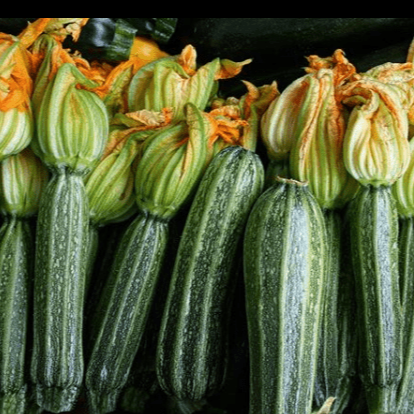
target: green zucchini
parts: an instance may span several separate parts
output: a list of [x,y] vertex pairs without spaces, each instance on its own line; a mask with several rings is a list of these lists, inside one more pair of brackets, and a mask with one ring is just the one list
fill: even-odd
[[42,195],[37,222],[34,293],[34,332],[31,368],[31,377],[34,384],[37,403],[46,410],[56,413],[71,410],[78,397],[83,381],[83,319],[84,297],[88,243],[89,215],[88,202],[81,174],[63,168],[54,172]]
[[219,390],[225,378],[227,352],[228,312],[230,308],[235,284],[233,268],[236,250],[242,236],[247,218],[253,203],[262,191],[264,183],[264,169],[258,154],[238,146],[231,146],[220,151],[209,164],[191,204],[178,248],[161,323],[157,346],[156,365],[158,379],[161,387],[179,406],[187,407],[196,406],[206,398]]
[[26,414],[28,396],[27,387],[27,365],[26,361],[29,330],[28,325],[31,312],[31,288],[33,257],[34,248],[32,230],[28,220],[14,215],[6,215],[0,229],[0,353],[0,405],[0,412],[6,414]]
[[317,408],[321,408],[330,396],[335,398],[330,410],[330,414],[339,414],[344,412],[350,402],[354,388],[354,383],[356,372],[356,329],[354,309],[353,281],[354,277],[350,263],[348,232],[342,210],[324,210],[328,240],[327,273],[325,287],[325,294],[317,369],[315,381],[315,403]]
[[129,373],[139,346],[156,290],[168,239],[168,224],[166,220],[161,220],[154,215],[140,213],[128,227],[121,239],[114,256],[114,261],[98,302],[90,317],[87,330],[90,334],[87,347],[87,367],[85,375],[85,383],[88,400],[91,413],[108,413],[114,411],[121,392],[127,382]]
[[359,343],[359,374],[364,387],[370,414],[391,414],[396,412],[396,394],[402,371],[402,331],[403,325],[399,286],[398,215],[395,201],[390,186],[382,185],[378,186],[366,185],[361,188],[350,207],[350,238],[352,253],[352,259],[355,275],[355,291],[357,308]]
[[411,216],[407,217],[400,217],[400,230],[399,239],[400,261],[400,278],[401,302],[404,316],[403,339],[403,353],[404,357],[403,370],[403,374],[398,392],[398,414],[411,414],[414,401],[412,394],[414,376],[413,373],[414,368],[413,365],[414,358],[413,354],[414,350],[411,345],[413,336],[413,326],[414,308],[412,299],[414,291],[414,257],[413,253],[414,245],[414,217]]
[[293,414],[308,414],[312,412],[314,387],[326,273],[327,250],[327,233],[322,210],[307,184],[290,179],[279,178],[277,183],[267,189],[256,202],[249,217],[244,238],[244,270],[246,305],[250,356],[250,414],[286,413]]

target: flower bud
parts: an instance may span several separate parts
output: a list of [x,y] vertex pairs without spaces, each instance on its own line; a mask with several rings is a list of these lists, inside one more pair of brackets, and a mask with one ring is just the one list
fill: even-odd
[[18,153],[30,144],[33,134],[34,127],[31,103],[31,95],[33,88],[33,83],[30,75],[31,71],[29,60],[25,49],[17,37],[0,33],[0,161],[4,160],[7,156]]
[[250,60],[243,61],[239,63],[224,59],[217,58],[198,68],[196,66],[196,52],[193,46],[187,45],[179,56],[161,58],[144,66],[135,74],[130,83],[128,94],[128,104],[130,112],[146,109],[160,112],[164,108],[173,108],[174,112],[173,122],[185,119],[185,112],[184,108],[187,103],[191,103],[203,111],[217,92],[218,80],[232,77],[238,74],[241,70]]
[[289,163],[290,172],[293,178],[300,181],[308,182],[310,190],[323,208],[332,209],[341,207],[347,200],[343,189],[348,188],[348,182],[355,179],[346,171],[343,159],[343,143],[346,126],[346,110],[337,98],[334,71],[330,69],[321,69],[309,76],[309,87],[308,94],[313,96],[309,99],[309,103],[298,115],[297,124],[302,126],[294,140],[290,154]]
[[409,132],[409,126],[407,113],[401,100],[400,94],[391,86],[376,80],[362,77],[351,82],[342,89],[342,101],[351,108],[344,140],[344,162],[349,173],[362,184],[375,186],[392,184],[402,176],[408,165],[410,156],[408,136]]
[[[108,223],[121,221],[127,218],[136,210],[136,206],[134,188],[134,174],[132,166],[139,152],[140,141],[132,139],[125,139],[121,141],[121,145],[117,145],[111,149],[111,152],[101,159],[97,165],[85,179],[85,188],[88,196],[91,222],[98,226],[108,224]],[[109,137],[117,136],[118,130],[114,129]]]
[[48,85],[43,96],[37,116],[37,132],[36,151],[49,168],[65,168],[82,173],[88,172],[98,161],[102,155],[108,138],[109,128],[108,116],[105,105],[95,93],[86,88],[95,86],[95,82],[87,78],[72,63],[63,63],[58,69],[52,80]]
[[29,148],[26,148],[19,153],[12,155],[3,161],[0,165],[1,212],[5,215],[15,215],[21,217],[29,217],[37,214],[41,195],[44,188],[48,180],[48,171],[39,158],[34,155],[33,151]]
[[407,168],[404,173],[391,187],[394,198],[395,198],[398,210],[400,216],[405,218],[414,217],[414,140],[413,138],[409,141],[410,153],[410,160]]
[[137,203],[141,211],[149,213],[165,219],[170,219],[188,200],[192,195],[209,159],[208,142],[211,132],[212,123],[207,115],[192,104],[187,104],[185,108],[186,122],[173,123],[159,130],[145,141],[142,150],[142,155],[137,166],[135,182],[135,188],[137,196]]

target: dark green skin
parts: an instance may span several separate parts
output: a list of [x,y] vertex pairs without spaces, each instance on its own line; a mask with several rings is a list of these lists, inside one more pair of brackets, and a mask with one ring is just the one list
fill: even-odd
[[28,325],[31,308],[32,281],[33,271],[33,254],[34,248],[32,230],[28,221],[14,216],[5,216],[4,221],[0,229],[0,316],[0,370],[3,374],[0,378],[0,412],[6,414],[25,414],[27,402],[27,362],[26,358],[28,345],[27,337],[29,332]]
[[403,370],[402,377],[398,392],[398,414],[411,414],[413,409],[414,403],[413,389],[414,385],[414,348],[413,344],[414,338],[414,304],[413,300],[414,290],[414,217],[401,217],[400,222],[399,247],[400,251],[400,273],[401,301],[403,312],[403,329],[404,333],[403,338]]
[[65,170],[54,172],[43,193],[39,209],[36,233],[35,269],[34,282],[34,326],[33,351],[31,359],[31,380],[34,385],[35,400],[39,406],[48,411],[58,413],[71,410],[76,402],[82,385],[84,370],[83,336],[84,298],[88,245],[89,219],[88,203],[82,176]]
[[350,219],[352,258],[355,274],[355,290],[356,296],[359,339],[359,375],[364,386],[369,410],[374,414],[396,414],[396,393],[402,370],[402,333],[403,325],[399,285],[398,216],[395,201],[392,196],[390,187],[365,186],[358,193],[351,206]]
[[244,273],[247,317],[250,353],[250,414],[288,413],[293,414],[310,414],[312,410],[314,385],[325,281],[327,254],[327,239],[324,219],[321,208],[306,186],[290,180],[275,184],[266,190],[256,202],[249,218],[244,239]]
[[334,397],[335,401],[331,407],[330,414],[341,414],[349,405],[355,382],[357,341],[355,317],[354,276],[352,271],[347,223],[342,210],[324,210],[328,241],[327,270],[321,332],[318,361],[315,382],[315,402],[316,408],[322,407],[329,397]]
[[90,335],[88,339],[87,364],[85,376],[85,384],[89,407],[91,414],[98,413],[109,413],[115,410],[120,394],[127,382],[152,306],[168,240],[168,222],[160,220],[149,214],[139,214],[126,230],[119,243],[111,269],[96,307],[90,315],[88,327]]
[[231,306],[236,274],[233,270],[236,249],[241,239],[250,209],[262,190],[264,183],[264,169],[258,155],[241,147],[230,147],[223,150],[213,159],[201,181],[190,208],[181,238],[175,262],[158,340],[156,363],[157,374],[160,387],[179,404],[192,406],[217,392],[223,384],[226,367],[227,350],[228,314]]

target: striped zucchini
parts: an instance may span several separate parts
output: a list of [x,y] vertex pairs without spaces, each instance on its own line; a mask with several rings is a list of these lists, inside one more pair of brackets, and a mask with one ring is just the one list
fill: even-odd
[[218,391],[222,385],[225,377],[227,354],[227,345],[228,315],[231,305],[235,281],[233,268],[236,250],[241,238],[252,205],[263,189],[264,181],[264,169],[259,157],[253,152],[239,146],[231,146],[220,151],[210,163],[201,181],[192,203],[184,226],[175,261],[158,339],[156,362],[156,369],[160,387],[180,406],[188,407],[196,405],[202,400]]
[[324,210],[328,242],[327,269],[321,331],[317,369],[315,381],[315,403],[317,408],[321,408],[330,396],[335,398],[329,413],[334,414],[341,414],[348,406],[352,395],[356,371],[356,329],[354,309],[353,281],[354,277],[350,263],[348,232],[342,210]]
[[28,325],[30,312],[33,257],[34,246],[32,232],[29,221],[14,215],[6,215],[0,230],[0,339],[0,412],[6,414],[26,414],[28,396],[27,389],[27,366],[26,361],[28,336],[29,332]]
[[413,340],[413,336],[414,304],[412,299],[414,294],[414,232],[414,217],[400,217],[400,233],[399,238],[400,260],[401,301],[404,318],[403,322],[404,324],[403,330],[404,334],[403,339],[404,370],[398,393],[398,414],[411,414],[414,404],[414,398],[412,391],[414,384],[414,349],[411,345]]
[[327,234],[322,210],[306,184],[290,179],[279,178],[277,183],[266,190],[256,202],[249,217],[244,240],[244,274],[250,357],[250,414],[284,413],[295,414],[309,414],[312,410],[316,365],[318,353],[318,343],[324,294],[327,254]]
[[78,397],[83,380],[83,313],[89,225],[89,210],[82,176],[64,168],[55,171],[45,189],[41,199],[37,224],[36,237],[37,244],[35,262],[34,301],[34,336],[31,369],[31,378],[35,386],[35,393],[38,405],[51,412],[58,413],[71,410]]
[[352,257],[355,274],[355,291],[357,303],[359,341],[359,374],[364,387],[370,414],[392,414],[396,412],[396,394],[402,371],[402,315],[399,286],[398,215],[395,200],[392,195],[390,186],[383,185],[377,186],[367,185],[362,187],[351,205],[350,222]]
[[106,413],[114,411],[121,392],[127,382],[129,373],[139,346],[156,290],[161,267],[168,239],[168,222],[150,214],[140,213],[127,228],[121,239],[114,256],[114,261],[98,302],[89,319],[87,330],[89,333],[87,349],[87,367],[85,375],[85,385],[91,414]]

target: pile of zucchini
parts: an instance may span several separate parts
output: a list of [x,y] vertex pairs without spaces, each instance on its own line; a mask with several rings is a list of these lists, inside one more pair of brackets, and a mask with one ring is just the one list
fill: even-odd
[[137,36],[126,59],[119,61],[85,59],[79,51],[64,47],[68,38],[74,46],[89,18],[37,18],[19,34],[0,33],[0,367],[0,412],[6,414],[77,413],[85,406],[88,414],[130,413],[213,414],[411,414],[413,405],[414,367],[414,139],[414,58],[411,47],[404,63],[386,62],[361,73],[338,48],[328,58],[310,54],[304,74],[280,92],[276,82],[260,86],[243,79],[244,95],[227,97],[219,86],[228,79],[237,79],[251,60],[235,61],[218,57],[200,65],[195,47],[188,43],[179,54],[169,55],[152,38]]

